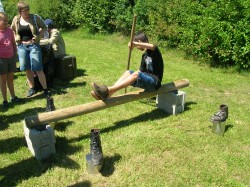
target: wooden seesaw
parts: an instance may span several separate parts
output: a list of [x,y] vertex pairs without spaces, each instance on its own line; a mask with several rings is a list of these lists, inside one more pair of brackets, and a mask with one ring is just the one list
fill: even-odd
[[[93,102],[61,109],[55,111],[43,113],[31,116],[25,117],[23,122],[24,124],[24,132],[26,141],[29,149],[34,156],[39,160],[46,159],[50,155],[56,153],[55,144],[56,142],[54,130],[48,123],[55,122],[65,119],[93,112],[107,108],[141,99],[157,95],[163,95],[175,90],[177,90],[189,86],[189,82],[186,78],[182,80],[179,80],[169,83],[162,85],[160,89],[154,92],[147,92],[140,88],[140,90],[109,98],[105,101],[99,100]],[[91,167],[88,164],[88,168],[98,168],[96,167]],[[89,163],[89,160],[86,162]]]
[[51,123],[77,116],[93,112],[100,110],[118,105],[119,105],[137,100],[154,96],[160,93],[166,93],[183,88],[189,86],[189,80],[185,79],[181,80],[179,80],[162,85],[160,89],[156,91],[152,92],[147,92],[142,89],[117,96],[111,97],[104,101],[100,100],[99,100],[89,103],[79,105],[57,110],[55,111],[43,113],[31,116],[25,117],[24,119],[24,123],[28,128],[32,128],[36,126],[47,124]]

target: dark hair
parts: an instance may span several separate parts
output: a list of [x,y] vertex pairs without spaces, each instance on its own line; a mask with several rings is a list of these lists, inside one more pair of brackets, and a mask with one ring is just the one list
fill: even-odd
[[148,43],[149,41],[147,36],[144,32],[140,31],[141,32],[136,33],[134,37],[134,41],[138,42],[140,39],[141,42]]
[[23,1],[19,1],[21,2],[18,2],[17,7],[19,14],[22,10],[26,10],[24,9],[28,10],[31,8],[29,8],[29,4]]

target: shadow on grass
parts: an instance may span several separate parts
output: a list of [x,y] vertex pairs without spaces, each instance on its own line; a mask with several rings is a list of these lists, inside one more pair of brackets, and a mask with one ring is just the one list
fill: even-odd
[[70,185],[67,187],[91,187],[92,186],[90,182],[91,181],[82,181],[84,182],[75,183],[77,184]]
[[[130,119],[124,120],[114,123],[114,125],[103,129],[101,129],[101,133],[106,133],[112,131],[114,131],[121,128],[127,127],[136,123],[141,122],[151,121],[164,118],[169,116],[172,114],[167,114],[167,113],[160,109],[156,109],[152,111],[151,112],[142,114],[136,117]],[[70,142],[81,141],[85,139],[90,137],[90,135],[88,134],[86,135],[84,135],[77,138],[72,138],[74,139],[69,140]]]
[[68,121],[66,122],[56,122],[55,125],[54,129],[58,131],[62,132],[66,130],[67,126],[69,126],[73,124],[73,121]]
[[1,149],[0,150],[0,154],[7,153],[13,153],[15,152],[22,147],[25,147],[26,145],[25,141],[25,137],[22,138],[18,137],[12,137],[14,138],[3,139],[5,140],[0,140],[0,145]]
[[233,128],[233,125],[229,124],[225,126],[225,133],[231,128]]
[[108,157],[104,157],[104,159],[101,171],[100,170],[101,175],[105,177],[110,177],[108,176],[112,175],[115,170],[114,165],[114,163],[120,160],[121,158],[122,157],[118,154],[113,155],[115,156]]
[[[109,127],[102,129],[101,128],[101,133],[106,133],[112,131],[135,124],[139,122],[142,122],[151,121],[164,118],[170,116],[170,114],[168,114],[162,110],[158,109],[156,109],[152,111],[151,112],[142,114],[136,117],[130,119],[124,120],[114,123],[114,126]],[[106,177],[108,177],[113,174],[114,170],[115,170],[114,165],[115,162],[120,160],[121,158],[122,157],[118,154],[113,155],[115,156],[109,157],[104,158],[104,162],[103,166],[101,170],[101,174]],[[68,141],[69,143],[77,141],[83,141],[81,140],[90,138],[90,134],[86,134],[77,138],[74,138]]]
[[3,130],[7,129],[9,125],[8,124],[1,121],[0,124],[0,131]]
[[[0,117],[0,122],[1,120],[4,124],[5,122],[5,127],[6,125],[8,126],[9,124],[18,122],[22,120],[27,116],[32,115],[34,115],[41,112],[44,112],[45,108],[37,107],[33,108],[28,109],[16,114],[7,115],[3,114]],[[1,127],[0,129],[1,131]]]
[[[36,160],[36,158],[32,156],[32,157],[2,168],[0,170],[0,175],[1,177],[0,182],[0,186],[17,186],[17,185],[20,181],[27,180],[30,178],[37,177],[41,176],[43,174],[48,170],[52,169],[54,167],[60,167],[65,168],[76,169],[80,168],[79,164],[70,158],[68,156],[77,152],[82,148],[78,146],[70,146],[67,139],[59,137],[55,139],[57,140],[56,147],[57,152],[55,155],[51,155],[48,159],[41,161]],[[17,143],[19,147],[24,145],[19,138],[11,139],[12,143]],[[5,147],[5,152],[9,151],[11,153],[14,149],[10,150],[6,149]],[[15,149],[17,149],[18,148],[16,145]]]
[[185,105],[185,109],[183,110],[187,111],[192,109],[191,106],[192,105],[196,105],[198,103],[194,102],[190,101],[191,102],[186,102]]

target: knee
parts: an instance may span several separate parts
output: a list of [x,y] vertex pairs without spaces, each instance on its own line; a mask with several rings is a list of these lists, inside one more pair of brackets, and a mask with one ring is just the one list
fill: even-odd
[[139,71],[136,71],[132,73],[131,76],[135,77],[133,78],[138,78],[139,74]]

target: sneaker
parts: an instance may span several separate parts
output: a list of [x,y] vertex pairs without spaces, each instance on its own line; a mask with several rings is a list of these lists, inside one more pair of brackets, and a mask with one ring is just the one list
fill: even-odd
[[36,93],[35,89],[31,88],[28,90],[28,92],[27,97],[31,97],[32,96]]
[[94,91],[102,100],[106,100],[109,96],[109,91],[107,87],[107,86],[104,85],[100,86],[99,86],[93,82],[92,81],[91,85]]
[[14,103],[21,103],[22,101],[22,99],[21,99],[16,96],[13,98],[11,98],[11,102]]
[[97,100],[101,100],[100,96],[95,93],[97,92],[91,91],[90,93],[92,96],[93,97]]
[[3,101],[3,109],[6,110],[7,110],[9,106],[8,101]]
[[55,110],[54,101],[52,97],[50,96],[48,96],[47,99],[46,112],[50,112]]

